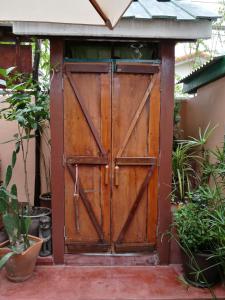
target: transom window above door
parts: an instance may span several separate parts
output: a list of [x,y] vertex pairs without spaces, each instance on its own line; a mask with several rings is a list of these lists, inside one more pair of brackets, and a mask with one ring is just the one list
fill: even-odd
[[94,42],[66,41],[65,46],[65,60],[75,59],[80,60],[105,60],[112,59],[147,60],[154,60],[159,58],[158,43],[136,42],[137,41],[131,42],[106,42],[104,43]]

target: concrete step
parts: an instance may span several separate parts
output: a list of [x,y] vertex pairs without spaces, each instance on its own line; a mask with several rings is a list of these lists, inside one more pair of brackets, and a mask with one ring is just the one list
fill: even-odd
[[154,266],[159,264],[159,261],[158,256],[156,252],[149,254],[121,254],[89,254],[78,254],[74,255],[66,254],[65,257],[65,264],[67,265],[80,266]]

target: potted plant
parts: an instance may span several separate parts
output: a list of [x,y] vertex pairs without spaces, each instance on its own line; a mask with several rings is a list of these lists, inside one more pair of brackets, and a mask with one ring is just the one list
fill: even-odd
[[173,198],[178,205],[173,214],[173,222],[171,231],[169,233],[177,242],[182,250],[183,266],[185,279],[193,285],[202,287],[211,286],[217,282],[220,278],[221,265],[224,271],[224,260],[225,244],[221,234],[222,228],[225,217],[225,209],[221,210],[225,205],[224,197],[225,173],[225,145],[222,149],[218,148],[214,151],[208,150],[205,146],[207,140],[214,129],[210,129],[209,124],[203,133],[199,129],[199,139],[191,138],[187,141],[181,141],[178,145],[174,156],[173,175]]
[[9,189],[9,186],[16,161],[17,154],[19,150],[19,143],[18,146],[17,150],[13,152],[11,164],[7,167],[4,183],[0,188],[0,212],[2,213],[3,223],[9,238],[10,239],[0,244],[0,269],[5,266],[7,278],[12,281],[18,282],[26,280],[31,276],[35,266],[36,260],[42,245],[42,239],[29,235],[28,232],[31,220],[26,214],[18,201],[17,194],[17,188],[14,183]]
[[[7,142],[14,142],[21,146],[22,159],[24,171],[24,189],[26,198],[25,201],[24,209],[31,218],[32,219],[32,223],[30,227],[30,233],[38,237],[38,232],[39,220],[41,216],[52,214],[49,208],[34,207],[31,200],[28,182],[27,159],[28,159],[29,149],[31,139],[35,137],[35,132],[37,129],[41,131],[46,120],[49,116],[48,106],[45,100],[47,96],[47,92],[41,89],[41,87],[37,88],[37,84],[33,82],[32,77],[18,73],[12,74],[14,68],[10,68],[6,70],[0,68],[0,74],[5,80],[0,83],[5,85],[4,101],[5,105],[3,109],[0,110],[0,118],[4,118],[5,120],[17,122],[18,128],[18,132],[15,134],[13,139]],[[37,100],[33,101],[36,96]]]
[[182,251],[182,256],[184,276],[187,282],[198,287],[210,287],[217,283],[220,279],[220,271],[217,260],[213,254],[216,248],[217,241],[212,229],[211,220],[208,213],[208,207],[203,207],[196,203],[191,202],[189,203],[180,205],[174,213],[173,227],[175,227],[177,233],[177,237],[175,237]]
[[215,237],[216,242],[213,253],[212,257],[215,259],[220,267],[221,273],[222,278],[225,278],[225,203],[222,203],[222,204],[212,211],[209,212],[210,216],[211,229]]

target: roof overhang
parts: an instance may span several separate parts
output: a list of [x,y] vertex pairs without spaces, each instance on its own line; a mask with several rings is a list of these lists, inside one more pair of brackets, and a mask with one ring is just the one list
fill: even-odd
[[[140,38],[185,40],[186,41],[195,40],[199,38],[211,38],[212,22],[218,18],[217,14],[208,10],[202,5],[197,5],[190,1],[182,0],[172,0],[168,1],[158,0],[115,0],[111,1],[107,0],[68,0],[60,1],[50,0],[45,0],[44,10],[39,1],[22,0],[18,1],[12,0],[8,0],[1,3],[0,16],[0,21],[9,24],[13,27],[13,33],[17,35],[60,36],[68,36],[112,38]],[[106,23],[108,27],[102,25]],[[114,30],[109,30],[114,26]],[[13,7],[13,9],[8,8]]]
[[75,24],[96,25],[100,26],[106,24],[112,29],[117,23],[132,1],[133,0],[115,0],[111,1],[105,0],[65,0],[61,1],[49,0],[45,0],[42,6],[42,1],[22,0],[19,1],[11,0],[1,1],[0,14],[0,21],[12,22],[16,21],[27,22],[37,22],[41,23],[43,22],[65,24]]
[[97,37],[108,38],[140,38],[163,39],[188,40],[195,40],[199,38],[210,38],[212,29],[212,21],[207,19],[199,19],[195,21],[186,21],[188,20],[181,21],[170,19],[154,19],[146,20],[123,18],[119,22],[115,28],[111,30],[103,26],[98,26],[78,25],[46,23],[26,22],[12,22],[13,29],[13,33],[17,35],[28,35],[51,36]]

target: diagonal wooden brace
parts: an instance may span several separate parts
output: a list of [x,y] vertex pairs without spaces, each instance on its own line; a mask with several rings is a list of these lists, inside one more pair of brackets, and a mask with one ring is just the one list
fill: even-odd
[[[94,227],[98,235],[99,239],[100,242],[104,243],[104,235],[101,227],[94,213],[93,209],[89,200],[84,190],[81,180],[79,178],[79,194],[86,210]],[[74,169],[71,165],[67,165],[69,172],[74,182],[75,182],[76,178],[76,175]]]
[[157,79],[158,74],[154,74],[149,84],[142,100],[136,112],[128,130],[122,145],[116,157],[121,157],[124,150],[128,142],[132,132],[134,129],[140,116],[142,112],[144,107],[147,100],[151,94],[153,88]]
[[101,152],[102,156],[106,156],[107,154],[102,144],[98,133],[92,120],[84,103],[84,101],[78,90],[76,85],[74,81],[70,72],[66,72],[66,75],[73,91],[78,101],[85,118],[91,131],[98,146]]
[[150,166],[149,170],[141,186],[137,196],[132,207],[124,224],[117,240],[116,243],[121,243],[132,221],[136,211],[140,203],[146,188],[147,188],[149,182],[154,170],[155,165],[151,165],[153,166]]

